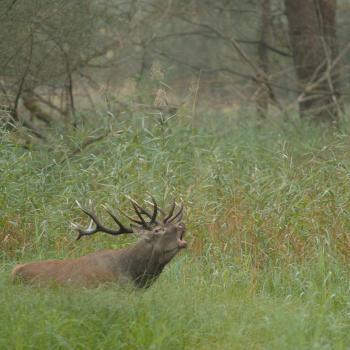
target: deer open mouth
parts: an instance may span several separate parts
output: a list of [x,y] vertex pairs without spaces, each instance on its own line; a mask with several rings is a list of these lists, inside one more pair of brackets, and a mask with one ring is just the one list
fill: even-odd
[[181,223],[178,227],[178,247],[181,249],[186,248],[187,244],[187,242],[183,239],[185,232],[185,226],[182,224]]

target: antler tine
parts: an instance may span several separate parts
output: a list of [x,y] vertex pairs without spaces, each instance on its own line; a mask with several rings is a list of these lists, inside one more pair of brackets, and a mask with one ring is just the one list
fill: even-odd
[[171,207],[169,214],[163,219],[164,224],[167,223],[167,222],[171,217],[172,216],[176,205],[175,200],[174,198],[174,200]]
[[183,207],[183,203],[182,202],[180,208],[177,213],[168,220],[168,222],[172,222],[173,221],[177,218],[179,217],[182,218],[182,214],[184,206]]
[[[177,222],[180,222],[181,221],[183,217],[183,212],[184,214],[183,209],[182,207],[180,214],[179,212],[179,215],[177,215]],[[175,218],[174,219],[175,221]]]
[[[157,210],[156,213],[155,213],[155,209],[152,214],[147,210],[141,206],[141,205],[137,203],[137,201],[132,198],[128,196],[126,196],[133,204],[134,208],[137,207],[140,214],[144,214],[150,219],[151,219],[149,223],[147,223],[147,225],[156,223],[156,224],[160,223],[154,218],[153,220],[154,214],[158,215],[157,214]],[[153,204],[154,206],[154,203]]]
[[140,212],[138,207],[137,204],[134,203],[134,201],[131,201],[133,207],[137,215],[140,219],[141,221],[141,225],[145,228],[149,229],[150,228],[149,225],[144,219],[141,214],[141,212]]
[[131,221],[139,225],[142,225],[142,222],[138,220],[133,218],[120,209],[118,207],[117,209],[120,213],[126,217]]
[[72,229],[77,230],[79,234],[78,235],[77,240],[79,240],[82,236],[86,235],[90,235],[95,233],[97,232],[97,228],[93,228],[92,225],[93,221],[91,220],[89,227],[85,230],[84,230],[78,225],[74,223],[71,223],[71,225]]
[[[160,207],[158,206],[157,208],[160,213],[164,216],[166,215],[165,211]],[[146,203],[152,205],[154,208],[154,203],[150,201],[146,200],[145,201]]]
[[[91,235],[97,232],[102,232],[113,235],[117,235],[125,233],[132,233],[133,231],[130,227],[130,229],[125,227],[124,225],[119,225],[121,224],[118,219],[114,221],[118,224],[119,228],[118,230],[113,230],[106,227],[101,223],[97,217],[97,216],[94,211],[89,211],[83,207],[81,205],[77,200],[76,202],[78,206],[84,213],[90,217],[92,221],[87,229],[83,230],[78,225],[74,224],[73,223],[73,227],[79,232],[77,239],[78,240],[83,236],[87,235]],[[96,226],[95,228],[91,227],[93,222]]]
[[157,203],[155,199],[151,194],[150,196],[152,200],[154,209],[153,210],[153,214],[151,218],[150,224],[157,223],[156,219],[158,211],[158,207]]
[[131,231],[128,233],[132,233],[134,231],[130,228],[128,228],[124,226],[116,216],[114,213],[112,213],[110,209],[105,206],[102,207],[106,210],[106,211],[112,218],[119,227],[120,229],[126,231],[124,232],[129,231]]

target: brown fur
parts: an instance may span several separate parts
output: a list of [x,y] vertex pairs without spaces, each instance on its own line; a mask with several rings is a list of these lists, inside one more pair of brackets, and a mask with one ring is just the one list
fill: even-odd
[[18,265],[12,270],[12,277],[14,281],[21,281],[25,283],[35,283],[41,285],[48,285],[52,284],[82,286],[87,287],[95,286],[107,282],[117,282],[123,285],[131,284],[137,287],[148,287],[159,275],[162,271],[164,267],[177,253],[182,248],[186,247],[186,242],[182,240],[184,229],[184,224],[169,224],[161,228],[163,230],[161,234],[152,232],[134,245],[129,247],[116,250],[111,249],[98,251],[75,259],[57,260],[48,260]]

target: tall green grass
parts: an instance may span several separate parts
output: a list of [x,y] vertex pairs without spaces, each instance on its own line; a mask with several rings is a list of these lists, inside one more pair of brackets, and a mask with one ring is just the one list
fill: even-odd
[[[248,120],[219,116],[203,116],[195,129],[184,117],[175,117],[168,120],[151,115],[133,119],[112,121],[110,133],[102,140],[72,155],[73,151],[90,136],[98,134],[97,123],[92,122],[75,131],[52,130],[49,144],[24,149],[15,143],[9,133],[2,132],[0,144],[0,237],[2,266],[0,276],[0,349],[316,349],[347,349],[350,345],[350,259],[349,212],[350,138],[346,131],[337,131],[300,124],[294,126],[269,122],[258,126]],[[97,249],[131,244],[135,237],[106,237],[101,234],[78,242],[69,227],[71,221],[87,223],[76,207],[75,199],[87,204],[90,198],[102,216],[101,203],[128,210],[129,205],[123,194],[131,195],[141,201],[147,198],[147,192],[151,192],[164,207],[174,197],[185,202],[188,248],[172,261],[157,282],[147,291],[127,291],[111,285],[89,290],[65,289],[44,289],[14,285],[9,280],[9,271],[15,263],[37,259],[78,256]]]

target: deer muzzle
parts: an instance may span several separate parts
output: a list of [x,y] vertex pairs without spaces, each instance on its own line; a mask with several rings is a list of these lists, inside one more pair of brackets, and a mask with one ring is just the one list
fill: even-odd
[[179,249],[182,249],[187,247],[187,242],[183,239],[185,232],[185,225],[182,223],[180,223],[177,227],[177,237],[178,235],[177,241]]

